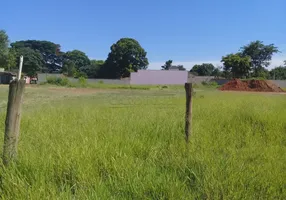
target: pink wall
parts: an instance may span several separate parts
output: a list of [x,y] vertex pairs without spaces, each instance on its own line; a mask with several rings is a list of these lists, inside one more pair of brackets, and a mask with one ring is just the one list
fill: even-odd
[[188,81],[188,71],[181,71],[163,70],[140,70],[137,72],[132,72],[131,74],[131,78],[130,83],[136,85],[147,85],[145,84],[154,85],[182,85]]

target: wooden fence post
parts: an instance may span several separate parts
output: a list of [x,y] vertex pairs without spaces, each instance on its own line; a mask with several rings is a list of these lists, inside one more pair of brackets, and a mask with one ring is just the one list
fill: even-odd
[[193,92],[192,83],[185,83],[186,99],[186,107],[185,124],[185,134],[186,138],[185,138],[187,143],[189,142],[190,134],[191,136],[192,119],[192,98]]
[[3,163],[6,167],[9,163],[15,159],[17,155],[17,148],[19,137],[20,126],[21,116],[21,108],[23,96],[25,85],[25,80],[19,80],[15,79],[10,83],[9,88],[9,92],[7,109],[5,125],[4,145],[3,152]]
[[21,80],[21,76],[23,60],[23,56],[21,56],[20,59],[19,71],[17,77],[17,79],[11,81],[9,85],[9,93],[8,97],[7,110],[5,124],[4,144],[3,149],[3,164],[6,166],[15,159],[17,155],[17,148],[19,137],[20,128],[21,114],[22,101],[26,82],[25,80]]

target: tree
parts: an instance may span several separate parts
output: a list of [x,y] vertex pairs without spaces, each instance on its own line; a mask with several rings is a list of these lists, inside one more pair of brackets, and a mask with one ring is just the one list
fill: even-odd
[[104,63],[104,61],[100,60],[91,60],[90,63],[90,65],[86,66],[80,68],[80,71],[86,74],[88,78],[95,78],[99,76],[100,70]]
[[168,60],[168,62],[167,60],[163,66],[161,66],[162,70],[177,70],[184,71],[186,70],[183,65],[172,65],[173,61],[172,60]]
[[224,68],[224,72],[226,76],[231,76],[234,78],[240,78],[244,76],[248,76],[249,73],[251,69],[251,62],[250,57],[246,56],[247,57],[240,57],[242,56],[238,53],[236,54],[229,54],[226,56],[222,57],[221,63],[222,62],[223,62]]
[[74,77],[76,75],[77,71],[76,66],[74,62],[70,60],[66,60],[63,65],[62,70],[62,72],[68,76],[69,77]]
[[176,68],[177,66],[178,70],[182,71],[186,71],[186,70],[183,65],[177,65]]
[[6,67],[5,69],[9,70],[10,72],[10,70],[15,68],[17,67],[17,63],[16,50],[13,48],[9,48],[9,52],[6,62]]
[[41,53],[46,66],[47,71],[57,71],[62,68],[63,62],[63,52],[60,51],[60,45],[49,41],[41,40],[24,40],[20,41],[17,41],[13,43],[11,43],[11,47],[17,50],[18,49],[25,48],[29,48],[33,50],[37,51]]
[[8,36],[4,30],[0,30],[0,67],[6,68],[7,60],[9,52],[9,40]]
[[11,46],[17,49],[26,47],[30,48],[34,50],[38,50],[40,52],[45,55],[56,54],[57,50],[59,46],[59,45],[49,41],[42,40],[24,40],[20,41],[17,41],[13,43],[11,43]]
[[77,50],[72,50],[74,51],[69,51],[65,53],[64,57],[65,61],[72,61],[75,65],[76,69],[78,70],[82,67],[84,67],[90,65],[90,61],[88,57],[84,52]]
[[284,66],[282,66],[276,67],[269,72],[269,76],[271,79],[278,80],[286,80],[286,61],[284,61]]
[[264,45],[262,41],[257,40],[257,41],[252,42],[249,44],[240,48],[240,53],[242,57],[249,56],[251,59],[251,66],[253,73],[254,71],[254,76],[258,76],[259,71],[263,71],[263,67],[268,67],[270,64],[270,62],[274,53],[278,53],[279,52],[278,48],[273,45],[275,44]]
[[212,71],[211,76],[219,77],[222,76],[222,72],[220,68],[218,67],[216,68]]
[[130,75],[130,71],[137,71],[140,69],[147,69],[148,63],[149,65],[148,60],[146,56],[147,55],[146,51],[142,48],[138,41],[134,39],[130,38],[122,38],[110,47],[111,51],[108,55],[108,58],[107,58],[102,70],[104,77],[109,78],[114,78],[129,77]]
[[163,66],[161,66],[162,70],[169,70],[172,65],[173,60],[172,62],[172,60],[168,60],[168,62],[167,60]]
[[[32,49],[27,47],[23,47],[16,50],[16,57],[19,58],[22,54],[24,58],[23,65],[23,69],[21,70],[29,76],[33,76],[37,74],[37,72],[41,71],[41,70],[45,63],[42,55],[39,51],[35,50]],[[17,60],[17,67],[19,64],[19,59],[18,59]]]
[[190,71],[190,72],[194,72],[198,74],[198,76],[211,76],[212,74],[215,69],[214,65],[210,63],[204,63],[200,65],[194,65],[193,67]]

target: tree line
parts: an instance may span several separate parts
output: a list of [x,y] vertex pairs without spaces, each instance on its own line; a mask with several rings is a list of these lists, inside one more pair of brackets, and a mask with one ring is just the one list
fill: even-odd
[[23,72],[30,76],[35,76],[38,72],[51,73],[63,73],[68,76],[73,77],[98,78],[120,78],[129,77],[131,72],[141,69],[146,69],[149,63],[147,57],[146,58],[147,53],[135,39],[129,38],[122,38],[110,47],[110,52],[106,60],[90,60],[86,54],[79,50],[74,50],[65,52],[61,51],[61,46],[50,41],[32,40],[23,40],[10,43],[7,33],[3,30],[0,30],[0,66],[6,70],[11,71],[18,69],[20,55],[24,55]]
[[[129,77],[131,72],[135,72],[141,69],[147,69],[149,62],[148,63],[147,53],[141,45],[135,39],[129,38],[121,38],[115,43],[111,45],[109,53],[106,60],[92,60],[83,52],[79,50],[74,50],[65,52],[61,51],[61,45],[50,41],[40,40],[23,40],[10,43],[8,35],[4,30],[0,30],[0,67],[5,68],[5,70],[12,71],[17,69],[20,55],[24,56],[23,72],[29,76],[33,76],[39,72],[50,73],[62,73],[71,77],[100,78],[120,78]],[[273,55],[279,52],[278,48],[272,44],[266,45],[261,41],[254,41],[249,44],[244,46],[236,53],[226,55],[222,57],[223,66],[219,67],[215,67],[212,63],[204,63],[200,65],[194,65],[190,71],[193,74],[199,76],[212,76],[228,78],[245,78],[258,77],[276,79],[286,79],[286,60],[283,66],[278,66],[270,71],[266,69],[270,64]],[[173,60],[168,60],[161,66],[162,70],[186,70],[183,65],[173,65]]]
[[284,61],[284,65],[278,66],[270,70],[266,69],[268,68],[271,62],[273,55],[280,52],[277,47],[272,44],[266,45],[261,41],[257,40],[250,43],[240,48],[238,52],[230,54],[223,56],[221,61],[224,66],[218,67],[214,67],[214,65],[210,63],[205,63],[200,65],[196,65],[189,71],[196,75],[201,76],[213,76],[227,78],[254,78],[275,79],[286,80],[286,61]]

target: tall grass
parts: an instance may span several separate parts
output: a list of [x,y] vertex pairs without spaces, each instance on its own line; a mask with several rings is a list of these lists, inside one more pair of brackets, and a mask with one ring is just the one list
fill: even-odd
[[[241,94],[214,92],[202,92],[194,101],[193,132],[188,149],[184,142],[184,113],[185,100],[183,92],[177,95],[169,96],[165,94],[144,92],[144,96],[137,92],[123,92],[119,94],[99,94],[88,97],[78,97],[47,103],[36,108],[30,112],[24,112],[22,123],[21,140],[19,144],[19,158],[16,165],[1,171],[1,181],[0,194],[3,199],[286,199],[286,175],[285,171],[286,157],[286,136],[285,132],[286,110],[285,96],[277,95],[265,95]],[[1,118],[3,131],[4,123],[4,114]]]

